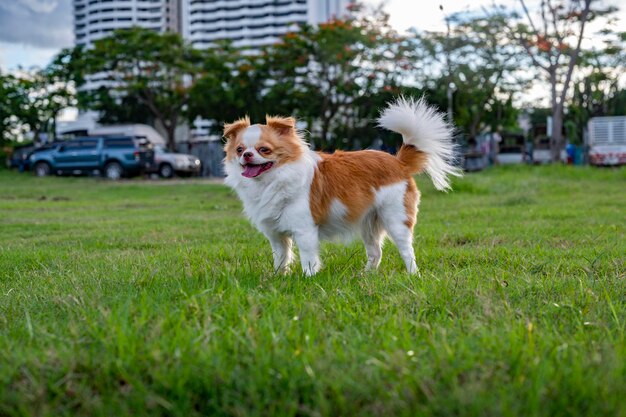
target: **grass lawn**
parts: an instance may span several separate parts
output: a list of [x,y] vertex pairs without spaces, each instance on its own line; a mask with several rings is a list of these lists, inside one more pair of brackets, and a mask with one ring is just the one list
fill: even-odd
[[242,217],[240,203],[228,189],[220,184],[125,181],[115,184],[92,178],[42,178],[0,171],[0,415],[140,416],[144,415],[443,416],[626,416],[626,170],[561,167],[510,167],[465,176],[450,194],[436,193],[425,177],[418,180],[423,195],[414,244],[421,277],[407,276],[396,248],[387,243],[379,273],[362,273],[366,257],[362,245],[323,245],[324,269],[314,278],[302,278],[298,268],[289,276],[273,276],[269,243]]

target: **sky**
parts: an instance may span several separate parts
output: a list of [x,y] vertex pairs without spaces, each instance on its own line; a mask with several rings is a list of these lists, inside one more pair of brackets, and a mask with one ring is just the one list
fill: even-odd
[[33,66],[45,66],[60,49],[73,46],[73,31],[72,0],[0,0],[0,69],[5,70],[15,69],[19,66],[26,68]]

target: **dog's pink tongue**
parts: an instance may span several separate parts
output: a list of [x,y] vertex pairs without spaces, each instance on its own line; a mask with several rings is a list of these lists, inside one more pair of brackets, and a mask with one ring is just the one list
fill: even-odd
[[261,173],[262,169],[262,165],[246,165],[242,174],[245,177],[252,178],[257,176]]

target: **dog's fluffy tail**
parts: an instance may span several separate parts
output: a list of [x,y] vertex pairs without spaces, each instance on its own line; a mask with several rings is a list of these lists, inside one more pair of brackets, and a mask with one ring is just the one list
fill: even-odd
[[411,168],[412,172],[419,172],[425,169],[431,178],[436,189],[444,191],[450,189],[449,175],[462,176],[461,170],[453,165],[454,156],[453,127],[444,120],[443,116],[421,98],[417,101],[401,97],[383,110],[378,120],[379,125],[389,130],[402,134],[404,144],[413,146],[421,153],[425,154],[426,158],[412,156],[408,149],[402,149],[398,154],[398,158]]

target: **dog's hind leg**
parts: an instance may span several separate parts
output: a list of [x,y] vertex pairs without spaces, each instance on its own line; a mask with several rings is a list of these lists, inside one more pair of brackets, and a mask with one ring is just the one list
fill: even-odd
[[375,212],[371,212],[364,221],[361,231],[362,238],[364,242],[367,258],[366,270],[370,270],[377,269],[380,263],[382,255],[382,246],[385,234],[384,230],[377,213]]
[[383,226],[397,247],[404,262],[409,274],[414,274],[418,273],[413,246],[413,229],[417,212],[417,207],[419,200],[419,193],[413,180],[409,178],[402,192],[390,193],[386,193],[386,198],[380,206],[378,210]]
[[394,243],[397,247],[404,262],[408,273],[410,274],[414,274],[418,273],[413,246],[413,234],[412,229],[408,227],[405,223],[396,219],[388,219],[385,223],[385,228]]

